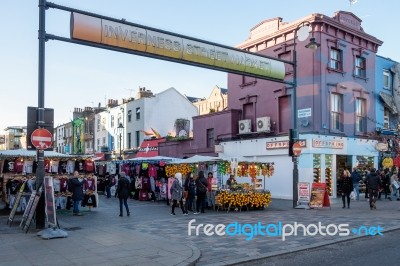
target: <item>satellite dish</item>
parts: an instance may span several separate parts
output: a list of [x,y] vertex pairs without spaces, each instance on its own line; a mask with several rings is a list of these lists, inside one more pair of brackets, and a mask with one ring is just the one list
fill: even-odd
[[308,119],[304,119],[301,121],[301,125],[304,127],[307,127],[309,124],[309,120]]
[[297,30],[297,37],[299,41],[305,41],[307,38],[308,40],[310,29],[309,25],[305,25],[301,27]]
[[181,131],[180,129],[178,136],[181,137],[186,137],[187,135],[187,131],[183,129]]

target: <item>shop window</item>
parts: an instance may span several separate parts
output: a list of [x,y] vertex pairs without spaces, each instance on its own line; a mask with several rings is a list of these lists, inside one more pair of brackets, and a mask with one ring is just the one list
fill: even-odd
[[366,131],[366,120],[365,103],[365,99],[357,98],[356,101],[356,133],[362,133]]
[[389,90],[391,90],[391,76],[389,70],[384,70],[383,73],[383,88]]
[[355,59],[355,65],[354,74],[356,77],[365,78],[366,78],[366,60],[365,58],[360,56],[356,56]]
[[333,167],[332,160],[333,156],[331,155],[327,155],[326,153],[325,158],[325,182],[327,186],[327,189],[330,197],[331,195],[332,197],[333,193],[332,188],[333,188],[332,183],[333,185],[332,174]]
[[342,61],[343,63],[342,56],[342,51],[338,49],[334,48],[331,48],[330,53],[329,68],[339,71],[342,71],[343,69],[343,68]]
[[331,129],[335,131],[341,131],[343,130],[342,123],[342,96],[343,95],[334,93],[332,94],[331,95]]
[[313,182],[316,183],[320,183],[321,181],[321,155],[319,154],[313,154]]

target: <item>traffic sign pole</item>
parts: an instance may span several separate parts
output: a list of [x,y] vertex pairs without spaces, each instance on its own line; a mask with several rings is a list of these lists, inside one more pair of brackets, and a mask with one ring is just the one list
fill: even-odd
[[[39,129],[44,123],[44,103],[45,74],[45,47],[46,37],[45,26],[45,22],[46,0],[39,0],[39,26],[38,35],[39,45],[38,68],[38,109],[37,120],[36,122]],[[37,181],[36,186],[37,190],[43,184],[44,180],[45,171],[44,166],[44,149],[37,149],[37,166],[36,177]],[[37,207],[36,214],[36,228],[41,229],[45,228],[45,204],[44,193],[42,193]]]

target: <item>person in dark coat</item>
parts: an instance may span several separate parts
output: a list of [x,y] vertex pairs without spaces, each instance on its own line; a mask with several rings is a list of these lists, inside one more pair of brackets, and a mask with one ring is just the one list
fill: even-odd
[[193,173],[188,173],[185,181],[184,190],[187,191],[186,208],[186,212],[190,211],[193,212],[193,205],[196,195],[196,185]]
[[371,210],[376,209],[376,202],[378,195],[379,190],[382,188],[382,183],[380,178],[376,172],[376,168],[372,168],[370,173],[368,174],[366,178],[366,182],[368,186],[368,191],[370,208]]
[[74,174],[69,183],[72,187],[68,189],[72,192],[73,208],[73,215],[80,216],[82,216],[82,212],[81,214],[80,209],[81,202],[83,198],[83,179],[79,177],[79,172],[75,170]]
[[206,198],[207,187],[208,183],[207,184],[207,179],[205,178],[204,171],[199,171],[198,177],[196,180],[196,191],[197,195],[196,206],[196,212],[193,214],[199,214],[199,212],[201,207],[201,213],[204,213],[205,198]]
[[342,196],[343,208],[347,207],[346,206],[345,203],[347,197],[347,206],[349,209],[350,207],[350,194],[353,190],[353,182],[350,177],[351,175],[350,173],[346,168],[343,172],[341,179],[341,188]]
[[130,216],[130,213],[129,208],[127,202],[130,192],[129,193],[130,184],[127,178],[126,177],[124,172],[122,172],[118,180],[117,188],[114,196],[119,198],[120,212],[119,216],[122,217],[123,215],[123,203],[124,205],[126,210],[127,216]]

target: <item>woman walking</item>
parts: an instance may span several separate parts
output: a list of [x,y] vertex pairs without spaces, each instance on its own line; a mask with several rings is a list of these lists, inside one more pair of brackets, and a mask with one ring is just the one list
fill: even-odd
[[175,179],[170,189],[171,194],[171,198],[173,202],[172,204],[171,215],[176,215],[175,212],[175,208],[178,202],[178,200],[183,214],[183,215],[187,215],[189,214],[185,211],[183,203],[183,193],[182,178],[182,174],[180,173],[176,173],[174,177]]
[[343,172],[341,179],[341,187],[342,197],[343,207],[341,208],[345,208],[346,207],[345,203],[347,197],[347,208],[350,208],[350,194],[353,190],[353,183],[350,177],[351,175],[350,173],[346,168]]

